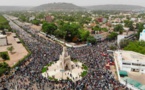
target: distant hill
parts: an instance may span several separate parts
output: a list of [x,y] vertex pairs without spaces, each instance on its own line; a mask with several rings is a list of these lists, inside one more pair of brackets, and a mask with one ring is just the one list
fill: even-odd
[[139,10],[144,10],[145,12],[145,7],[134,5],[120,5],[122,4],[118,5],[102,5],[86,6],[78,6],[71,3],[47,3],[49,4],[45,4],[38,6],[34,7],[28,6],[29,7],[15,6],[0,6],[0,12],[3,11],[20,11],[27,10],[42,11],[77,11],[92,10],[117,10],[124,11]]
[[136,10],[145,9],[145,7],[134,5],[123,5],[119,4],[121,5],[100,5],[88,6],[82,7],[85,8],[88,10],[119,10],[123,11]]
[[27,6],[29,7],[16,6],[0,6],[0,12],[5,11],[17,11],[28,10],[32,8],[32,7]]
[[44,4],[33,8],[33,10],[37,10],[48,11],[73,11],[84,10],[84,8],[77,6],[71,3],[47,3],[49,4]]

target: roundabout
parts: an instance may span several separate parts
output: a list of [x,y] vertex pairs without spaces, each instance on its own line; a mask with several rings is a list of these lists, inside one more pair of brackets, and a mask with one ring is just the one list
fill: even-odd
[[82,79],[82,77],[84,77],[87,73],[88,68],[83,64],[80,62],[76,60],[71,61],[71,58],[69,54],[68,56],[67,48],[65,47],[63,47],[63,51],[61,56],[60,54],[59,60],[56,62],[52,62],[47,65],[43,67],[42,72],[42,76],[49,79],[53,81],[66,80],[70,80],[74,82],[75,82]]

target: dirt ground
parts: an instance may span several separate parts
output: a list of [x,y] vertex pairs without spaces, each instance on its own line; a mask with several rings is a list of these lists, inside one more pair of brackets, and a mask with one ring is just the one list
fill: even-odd
[[[28,54],[27,50],[25,48],[21,43],[17,43],[14,37],[12,37],[16,34],[13,33],[11,34],[7,37],[8,41],[8,43],[11,45],[5,46],[1,46],[0,48],[0,52],[8,51],[8,52],[10,59],[11,60],[4,61],[9,64],[10,68],[11,67],[25,56]],[[10,52],[6,49],[11,46],[12,46],[14,47],[13,53]]]
[[41,31],[41,28],[43,27],[35,25],[31,25],[31,28],[35,29],[33,30]]
[[111,65],[110,68],[110,70],[114,76],[116,80],[118,80],[117,73],[116,69],[114,65]]

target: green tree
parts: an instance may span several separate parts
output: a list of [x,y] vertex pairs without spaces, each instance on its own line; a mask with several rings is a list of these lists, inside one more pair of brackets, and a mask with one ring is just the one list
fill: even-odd
[[0,76],[2,76],[5,72],[9,72],[10,70],[10,68],[8,64],[4,62],[2,63],[0,63]]
[[9,57],[7,52],[0,52],[0,57],[4,60],[9,60]]
[[79,28],[80,28],[79,24],[73,23],[65,23],[61,28],[62,31],[66,33],[65,38],[67,41],[72,41],[73,39],[73,38],[77,37],[79,33],[78,32]]
[[66,37],[66,32],[62,30],[55,30],[54,35],[55,33],[55,36],[60,38],[64,38],[65,35]]
[[90,34],[89,31],[82,29],[80,29],[79,32],[79,34],[81,41],[86,41]]
[[101,29],[98,25],[94,27],[93,30],[96,31],[101,31]]
[[53,23],[44,23],[42,26],[43,32],[45,32],[47,34],[52,34],[50,35],[54,34],[55,30],[57,30],[57,26]]
[[139,40],[140,32],[142,32],[144,28],[144,24],[142,23],[137,23],[136,25],[137,33],[137,37]]
[[109,48],[111,49],[109,50],[116,50],[117,48],[117,46],[113,45],[112,44]]
[[87,39],[88,42],[94,44],[97,42],[95,38],[93,36],[89,36]]
[[143,54],[145,54],[145,48],[144,44],[145,46],[145,41],[131,41],[133,42],[129,42],[129,43],[125,48],[124,46],[124,50],[127,50],[137,52]]
[[126,39],[122,39],[119,44],[121,49],[122,48],[123,48],[127,46],[130,42],[130,40]]
[[116,39],[118,34],[114,32],[111,32],[110,35],[109,34],[107,38],[110,40],[112,40]]
[[130,27],[129,28],[130,31],[134,31],[133,22],[134,21],[125,20],[124,22],[126,27]]
[[27,17],[23,15],[22,14],[19,18],[20,20],[24,22],[27,21]]
[[123,27],[120,23],[118,26],[117,24],[114,28],[114,31],[116,31],[120,33],[121,35],[123,31]]
[[33,24],[38,25],[40,24],[40,20],[37,20],[35,19],[31,21]]

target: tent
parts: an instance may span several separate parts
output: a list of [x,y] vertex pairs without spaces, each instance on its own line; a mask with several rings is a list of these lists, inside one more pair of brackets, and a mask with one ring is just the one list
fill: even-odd
[[128,73],[126,71],[120,70],[119,72],[120,76],[128,76]]

